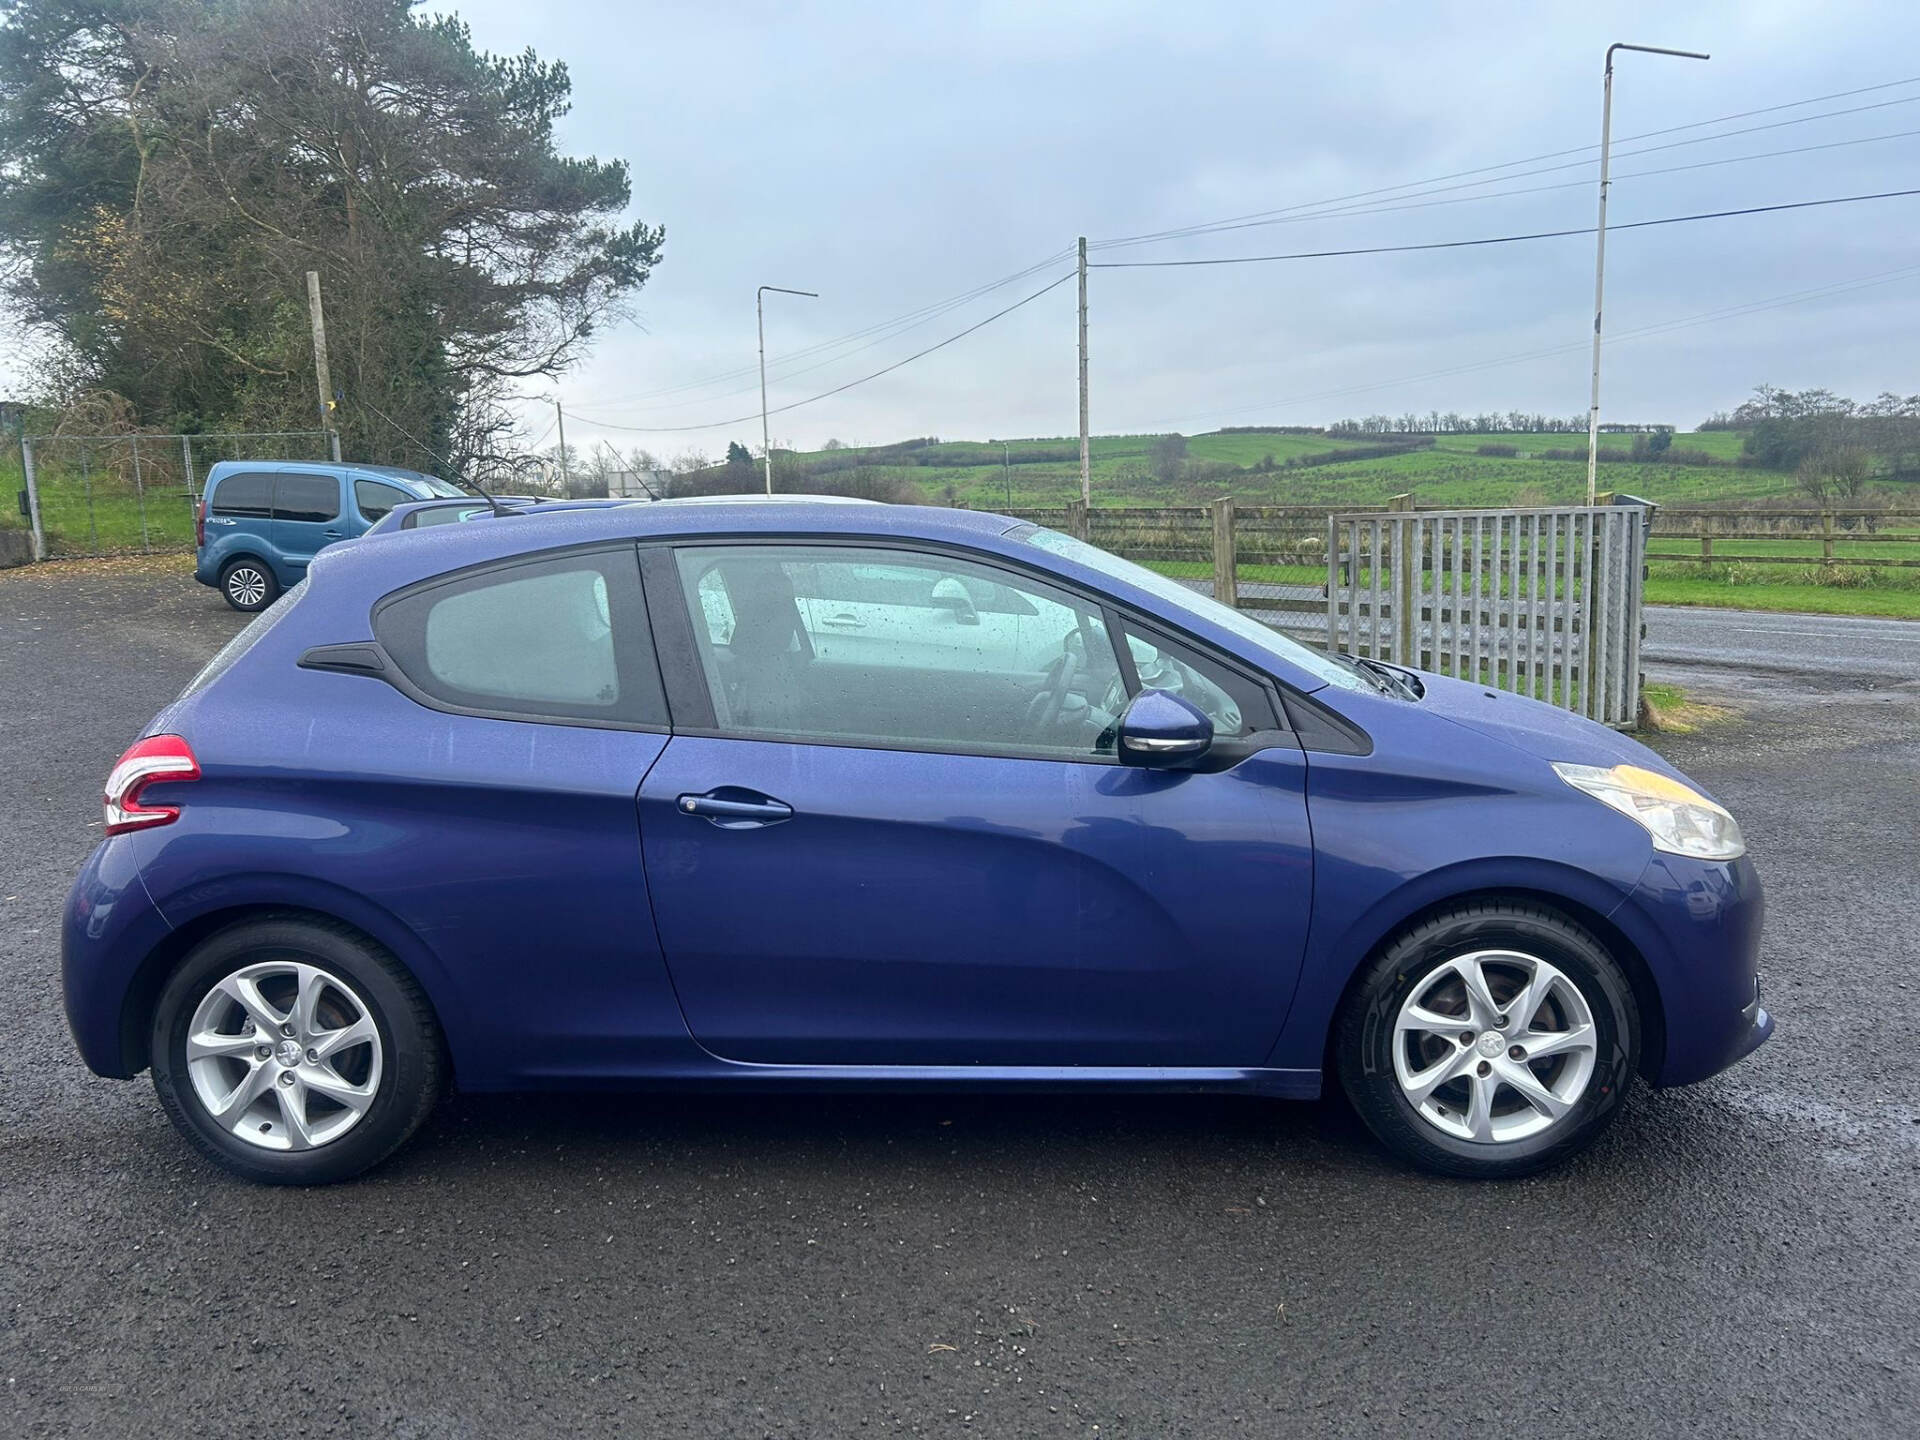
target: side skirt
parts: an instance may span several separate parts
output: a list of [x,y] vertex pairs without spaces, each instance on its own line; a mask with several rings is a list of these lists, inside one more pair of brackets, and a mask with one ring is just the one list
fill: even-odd
[[1323,1091],[1323,1076],[1319,1070],[1254,1067],[936,1066],[766,1065],[711,1058],[654,1065],[637,1072],[612,1073],[606,1070],[546,1070],[520,1074],[516,1088],[563,1089],[793,1089],[811,1091],[1087,1091],[1122,1090],[1151,1093],[1245,1093],[1285,1099],[1317,1099]]

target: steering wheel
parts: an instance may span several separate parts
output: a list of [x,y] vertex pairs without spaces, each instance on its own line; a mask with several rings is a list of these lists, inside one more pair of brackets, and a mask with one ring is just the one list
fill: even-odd
[[1049,666],[1046,688],[1034,696],[1028,707],[1024,722],[1027,731],[1037,737],[1044,737],[1057,721],[1061,713],[1073,679],[1078,669],[1078,660],[1071,647],[1065,646],[1060,657]]

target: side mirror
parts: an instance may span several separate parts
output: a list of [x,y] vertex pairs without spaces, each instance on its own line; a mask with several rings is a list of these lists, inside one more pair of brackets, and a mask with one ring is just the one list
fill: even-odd
[[1214,727],[1210,718],[1190,702],[1168,691],[1151,689],[1143,691],[1130,702],[1121,720],[1118,743],[1121,763],[1146,768],[1177,768],[1206,755],[1214,740]]
[[963,582],[951,576],[946,576],[937,581],[931,591],[931,601],[932,607],[950,612],[958,623],[968,625],[977,625],[979,621],[977,609]]

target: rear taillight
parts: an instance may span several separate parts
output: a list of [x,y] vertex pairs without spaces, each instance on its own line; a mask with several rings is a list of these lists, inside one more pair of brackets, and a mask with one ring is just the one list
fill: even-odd
[[199,780],[202,772],[191,749],[183,738],[173,735],[155,735],[138,741],[122,755],[107,779],[104,795],[104,833],[109,836],[172,823],[180,814],[177,806],[141,804],[141,792],[151,783]]
[[203,495],[196,517],[196,548],[205,548],[205,534],[209,503],[208,497]]

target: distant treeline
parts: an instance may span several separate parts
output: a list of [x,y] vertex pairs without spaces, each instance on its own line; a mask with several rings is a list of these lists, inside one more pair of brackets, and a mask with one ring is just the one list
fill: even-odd
[[[1380,414],[1338,421],[1321,432],[1333,437],[1386,435],[1508,433],[1542,434],[1585,433],[1588,428],[1587,416],[1553,417],[1542,414],[1518,412],[1467,414],[1431,411],[1424,415],[1409,412],[1396,416]],[[1671,424],[1613,422],[1600,425],[1602,433],[1656,433],[1675,429]]]

